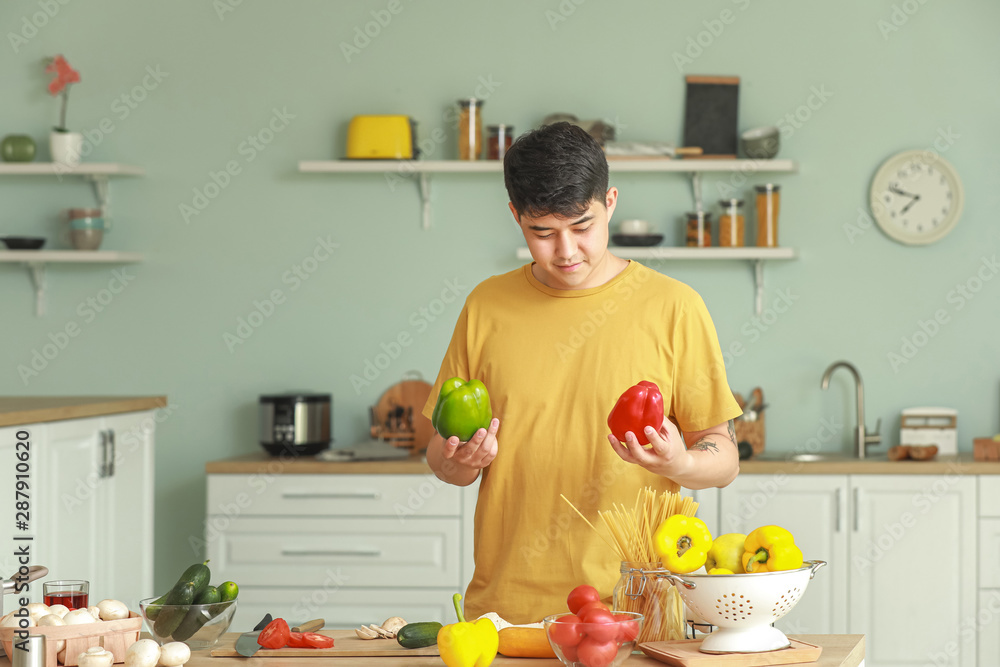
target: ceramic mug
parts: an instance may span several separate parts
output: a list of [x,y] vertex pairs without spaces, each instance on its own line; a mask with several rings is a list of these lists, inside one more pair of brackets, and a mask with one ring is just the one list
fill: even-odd
[[626,235],[647,235],[650,231],[650,224],[647,220],[633,219],[629,219],[625,220],[622,220],[619,226],[620,233]]

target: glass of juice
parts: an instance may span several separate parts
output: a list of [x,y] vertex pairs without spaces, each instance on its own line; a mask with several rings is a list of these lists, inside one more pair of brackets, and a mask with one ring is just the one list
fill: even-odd
[[43,582],[43,602],[49,606],[61,604],[72,610],[88,607],[89,593],[89,582],[84,580],[58,580]]

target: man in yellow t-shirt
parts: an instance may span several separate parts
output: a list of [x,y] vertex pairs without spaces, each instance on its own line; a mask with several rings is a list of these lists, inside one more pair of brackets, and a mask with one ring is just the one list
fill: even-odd
[[[671,488],[674,483],[694,489],[728,485],[738,474],[738,456],[732,419],[742,414],[729,388],[714,325],[700,296],[685,284],[608,251],[609,223],[617,202],[617,188],[608,187],[608,166],[602,149],[583,129],[561,122],[525,134],[505,154],[504,169],[511,210],[535,262],[480,283],[466,300],[424,414],[430,417],[443,381],[451,377],[482,380],[489,390],[495,419],[466,443],[433,435],[426,456],[435,475],[449,483],[466,487],[482,475],[475,517],[475,573],[464,598],[467,618],[493,611],[514,624],[536,622],[546,615],[566,611],[566,595],[575,585],[593,584],[606,600],[619,577],[619,556],[559,497],[562,493],[592,521],[615,502],[632,506],[640,487]],[[657,383],[663,395],[666,417],[659,431],[646,429],[652,448],[644,450],[630,431],[624,444],[608,433],[606,418],[620,394],[643,379]]]

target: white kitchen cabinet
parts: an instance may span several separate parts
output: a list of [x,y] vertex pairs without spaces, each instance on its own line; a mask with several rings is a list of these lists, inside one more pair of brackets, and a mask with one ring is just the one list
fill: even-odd
[[[26,542],[14,542],[15,537],[33,536],[38,533],[34,528],[39,517],[38,498],[37,446],[36,429],[31,429],[26,440],[29,446],[19,448],[17,434],[27,430],[22,426],[0,427],[0,461],[4,461],[0,468],[0,496],[3,500],[8,514],[0,523],[0,537],[7,548],[0,550],[0,577],[10,578],[20,565],[14,551],[19,545],[28,544],[30,565],[44,564],[38,560],[36,541]],[[21,531],[16,528],[16,522],[20,517],[15,517],[16,507],[14,502],[28,502],[27,511],[30,531]],[[28,483],[28,487],[20,492],[28,495],[27,500],[16,496],[18,478],[18,474],[26,474],[29,478],[22,480]],[[17,453],[28,451],[28,461],[22,462],[17,459]],[[20,462],[28,471],[19,473],[17,467]],[[41,584],[31,584],[31,591]],[[14,602],[8,602],[6,606],[12,606]]]
[[240,601],[233,627],[251,627],[266,613],[299,621],[322,616],[330,628],[352,628],[361,623],[379,623],[396,614],[410,620],[449,622],[453,618],[452,594],[464,592],[472,573],[472,525],[478,485],[461,488],[445,484],[430,474],[209,474],[208,479],[206,529],[207,558],[212,560],[213,579],[237,581],[240,585]]
[[953,475],[775,475],[743,475],[720,492],[720,530],[727,532],[746,532],[761,525],[776,524],[791,529],[806,558],[826,560],[830,565],[818,571],[799,604],[776,625],[786,632],[817,633],[865,633],[867,667],[915,667],[929,664],[968,667],[976,664],[976,633],[962,630],[960,623],[976,614],[976,478]]
[[763,525],[776,524],[792,530],[806,560],[824,560],[829,564],[818,571],[809,584],[806,593],[791,612],[777,622],[776,626],[786,633],[807,634],[841,634],[846,632],[847,624],[848,539],[845,523],[847,488],[847,477],[836,475],[790,475],[779,473],[772,475],[742,475],[720,492],[720,516],[719,533],[747,533]]
[[978,666],[985,667],[1000,664],[1000,475],[981,475],[979,479],[979,568],[978,572],[979,582],[978,607],[974,617],[963,620],[962,630],[963,637],[978,630]]

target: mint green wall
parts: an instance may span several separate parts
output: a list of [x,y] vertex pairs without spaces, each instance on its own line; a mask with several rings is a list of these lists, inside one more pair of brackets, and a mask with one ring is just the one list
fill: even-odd
[[[157,582],[161,588],[195,557],[187,537],[202,530],[205,461],[256,451],[256,403],[259,393],[305,387],[334,393],[336,445],[349,445],[367,433],[367,406],[411,368],[435,376],[462,299],[428,322],[422,315],[451,283],[461,295],[489,275],[512,270],[519,240],[498,175],[440,175],[433,178],[433,229],[420,230],[417,187],[409,181],[391,190],[380,175],[300,175],[297,161],[341,156],[347,119],[361,113],[407,113],[417,118],[424,139],[441,127],[448,137],[428,157],[453,158],[457,147],[445,113],[458,97],[487,93],[485,121],[528,129],[556,110],[619,122],[623,139],[681,140],[684,73],[742,76],[740,129],[775,123],[808,102],[815,89],[830,94],[783,143],[781,156],[800,161],[800,173],[771,177],[783,185],[781,242],[800,251],[796,261],[768,265],[766,305],[783,289],[796,297],[792,307],[765,326],[753,323],[751,268],[743,263],[656,264],[701,291],[715,320],[723,348],[742,342],[746,352],[728,364],[733,389],[766,388],[768,450],[791,450],[817,435],[824,418],[846,426],[825,448],[848,450],[854,421],[853,390],[846,374],[821,393],[819,379],[826,365],[842,357],[858,365],[867,384],[869,425],[881,416],[888,445],[896,443],[900,408],[939,404],[959,409],[960,448],[971,450],[971,438],[999,431],[998,350],[1000,279],[995,276],[959,311],[947,295],[998,251],[997,125],[1000,5],[990,0],[688,3],[651,1],[367,2],[69,2],[5,2],[0,133],[27,132],[44,144],[58,107],[46,93],[40,58],[61,51],[84,77],[71,94],[68,123],[78,131],[112,127],[87,159],[142,165],[147,176],[112,182],[115,227],[104,248],[147,253],[147,262],[127,268],[134,279],[94,318],[81,306],[107,286],[113,268],[60,266],[49,270],[49,315],[36,319],[27,272],[9,264],[0,268],[6,365],[0,379],[2,394],[166,394],[176,409],[159,428],[157,446]],[[870,178],[883,159],[902,149],[930,147],[946,131],[957,136],[944,154],[963,178],[967,200],[961,222],[951,235],[931,247],[905,248],[871,227],[851,243],[844,229],[865,209]],[[61,248],[59,211],[94,201],[82,182],[20,177],[1,179],[3,233],[47,235]],[[678,175],[615,175],[621,194],[617,218],[648,217],[676,243],[681,215],[692,206],[687,181]],[[58,331],[74,321],[82,330],[38,376],[23,382],[17,370]],[[887,359],[940,308],[951,318],[909,363],[894,370]],[[251,336],[230,353],[223,338],[275,289],[286,298]],[[369,386],[356,393],[349,378],[405,331],[413,341]],[[180,210],[231,160],[240,171],[203,211],[186,222]],[[402,9],[349,63],[340,47],[389,6]],[[297,289],[282,276],[312,254],[320,237],[339,245]],[[256,154],[241,143],[268,126],[276,109],[290,116],[270,144]],[[142,84],[148,68],[165,73],[131,109],[120,98]],[[674,58],[702,33],[703,52],[679,71]],[[707,179],[705,193],[712,201],[727,176]]]

